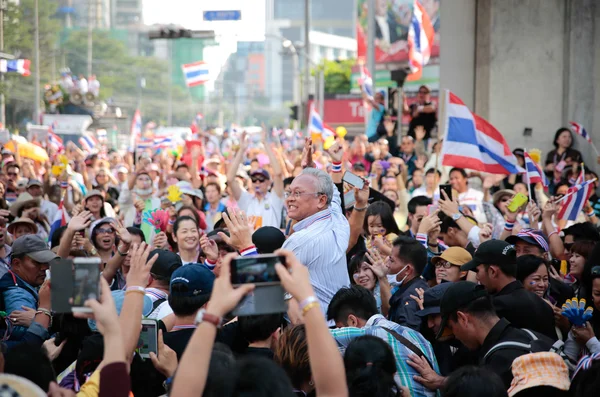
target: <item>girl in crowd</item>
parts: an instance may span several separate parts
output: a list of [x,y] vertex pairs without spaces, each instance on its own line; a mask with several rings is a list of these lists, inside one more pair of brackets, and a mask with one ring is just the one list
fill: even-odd
[[360,252],[353,256],[348,266],[351,282],[353,284],[359,285],[370,291],[374,296],[376,300],[378,311],[385,316],[388,316],[389,306],[389,300],[391,297],[391,288],[386,276],[387,272],[384,263],[383,258],[374,250],[370,250],[369,253],[364,252]]
[[392,212],[390,206],[386,203],[379,201],[369,205],[365,216],[365,220],[363,226],[363,230],[366,235],[366,243],[368,248],[375,248],[385,256],[389,256],[392,250],[391,243],[400,233]]
[[186,265],[192,263],[198,263],[200,235],[197,224],[194,218],[187,216],[182,216],[177,218],[173,226],[173,239],[176,244],[177,242],[178,249],[183,265]]
[[593,249],[596,243],[591,241],[578,241],[573,244],[569,251],[570,252],[569,265],[569,274],[565,277],[565,281],[569,283],[570,282],[574,291],[574,295],[580,298],[585,297],[586,292],[582,286],[582,279],[586,266],[586,261]]

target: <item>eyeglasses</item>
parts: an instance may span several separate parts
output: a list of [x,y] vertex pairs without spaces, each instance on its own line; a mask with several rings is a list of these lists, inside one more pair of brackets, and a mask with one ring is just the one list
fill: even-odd
[[98,228],[97,231],[98,234],[111,234],[115,233],[115,230],[112,228]]
[[262,183],[266,181],[265,179],[257,178],[253,178],[250,180],[254,183]]
[[450,269],[453,265],[453,264],[447,261],[441,260],[435,264],[435,268],[439,268]]
[[325,193],[319,192],[308,193],[296,192],[286,192],[285,191],[284,196],[286,199],[292,197],[296,199],[300,199],[301,196],[306,195],[322,195]]

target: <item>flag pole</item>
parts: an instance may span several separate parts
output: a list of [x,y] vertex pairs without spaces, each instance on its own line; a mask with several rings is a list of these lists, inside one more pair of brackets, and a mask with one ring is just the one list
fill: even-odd
[[[525,162],[525,169],[527,178],[527,182],[528,196],[530,201],[532,200],[531,185],[531,181],[527,167],[527,165]],[[526,148],[524,148],[524,153],[528,153]]]
[[[447,89],[443,89],[440,93],[440,116],[438,126],[439,126],[438,135],[438,147],[441,143],[443,145],[442,141],[446,141],[448,129],[447,122],[447,107],[449,95],[448,96],[449,91]],[[443,152],[443,146],[442,146],[436,156],[436,170],[442,173],[440,169],[439,171],[440,163],[443,167],[443,160],[442,162]],[[439,184],[439,177],[437,171],[434,175],[438,184]],[[442,140],[439,136],[443,136]]]
[[[578,190],[575,190],[565,195],[556,201],[555,202],[557,203],[562,201],[573,194],[578,192]],[[596,178],[595,178],[591,180],[590,183],[594,182],[598,179]]]

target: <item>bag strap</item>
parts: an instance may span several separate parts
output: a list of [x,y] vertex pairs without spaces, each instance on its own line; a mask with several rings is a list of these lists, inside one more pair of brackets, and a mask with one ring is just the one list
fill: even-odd
[[152,312],[156,310],[162,303],[166,301],[166,299],[164,298],[160,298],[153,302]]
[[483,359],[487,359],[490,355],[501,349],[511,348],[523,350],[529,352],[531,352],[532,347],[531,342],[538,340],[538,338],[531,330],[527,329],[522,329],[531,339],[529,344],[520,342],[512,341],[502,342],[495,345],[486,353]]
[[420,357],[425,359],[431,368],[434,369],[433,365],[426,355],[414,344],[409,340],[401,335],[397,332],[393,330],[380,326],[384,330],[390,334],[403,345],[416,355]]

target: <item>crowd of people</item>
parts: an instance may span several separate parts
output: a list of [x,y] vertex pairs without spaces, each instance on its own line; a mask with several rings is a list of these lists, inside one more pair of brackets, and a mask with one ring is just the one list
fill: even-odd
[[[0,305],[2,342],[0,390],[23,396],[341,396],[519,396],[595,396],[600,387],[600,247],[600,198],[595,194],[576,221],[559,220],[560,198],[579,175],[581,156],[573,147],[571,131],[559,129],[543,166],[551,181],[549,188],[525,185],[522,175],[497,176],[441,165],[442,141],[435,138],[435,129],[417,123],[435,118],[427,87],[419,91],[419,104],[406,110],[416,119],[407,135],[396,137],[389,119],[371,125],[372,131],[349,139],[338,138],[328,150],[308,137],[300,147],[285,148],[278,137],[263,131],[257,138],[245,133],[220,136],[202,130],[196,139],[205,143],[187,147],[182,151],[152,148],[124,154],[111,149],[89,154],[71,144],[42,165],[3,148],[0,181]],[[233,259],[271,253],[286,258],[274,268],[286,294],[287,312],[235,317],[230,312],[258,286],[230,283]],[[88,312],[60,313],[54,307],[62,281],[49,276],[65,259],[99,258],[101,297],[85,301]],[[158,321],[158,348],[143,359],[138,349],[143,318]],[[532,198],[516,210],[510,205],[515,193],[530,194]],[[585,318],[564,310],[574,302],[587,314]],[[345,183],[344,172],[354,173],[362,183]],[[523,165],[523,150],[513,151]],[[585,169],[586,179],[596,175]]]

